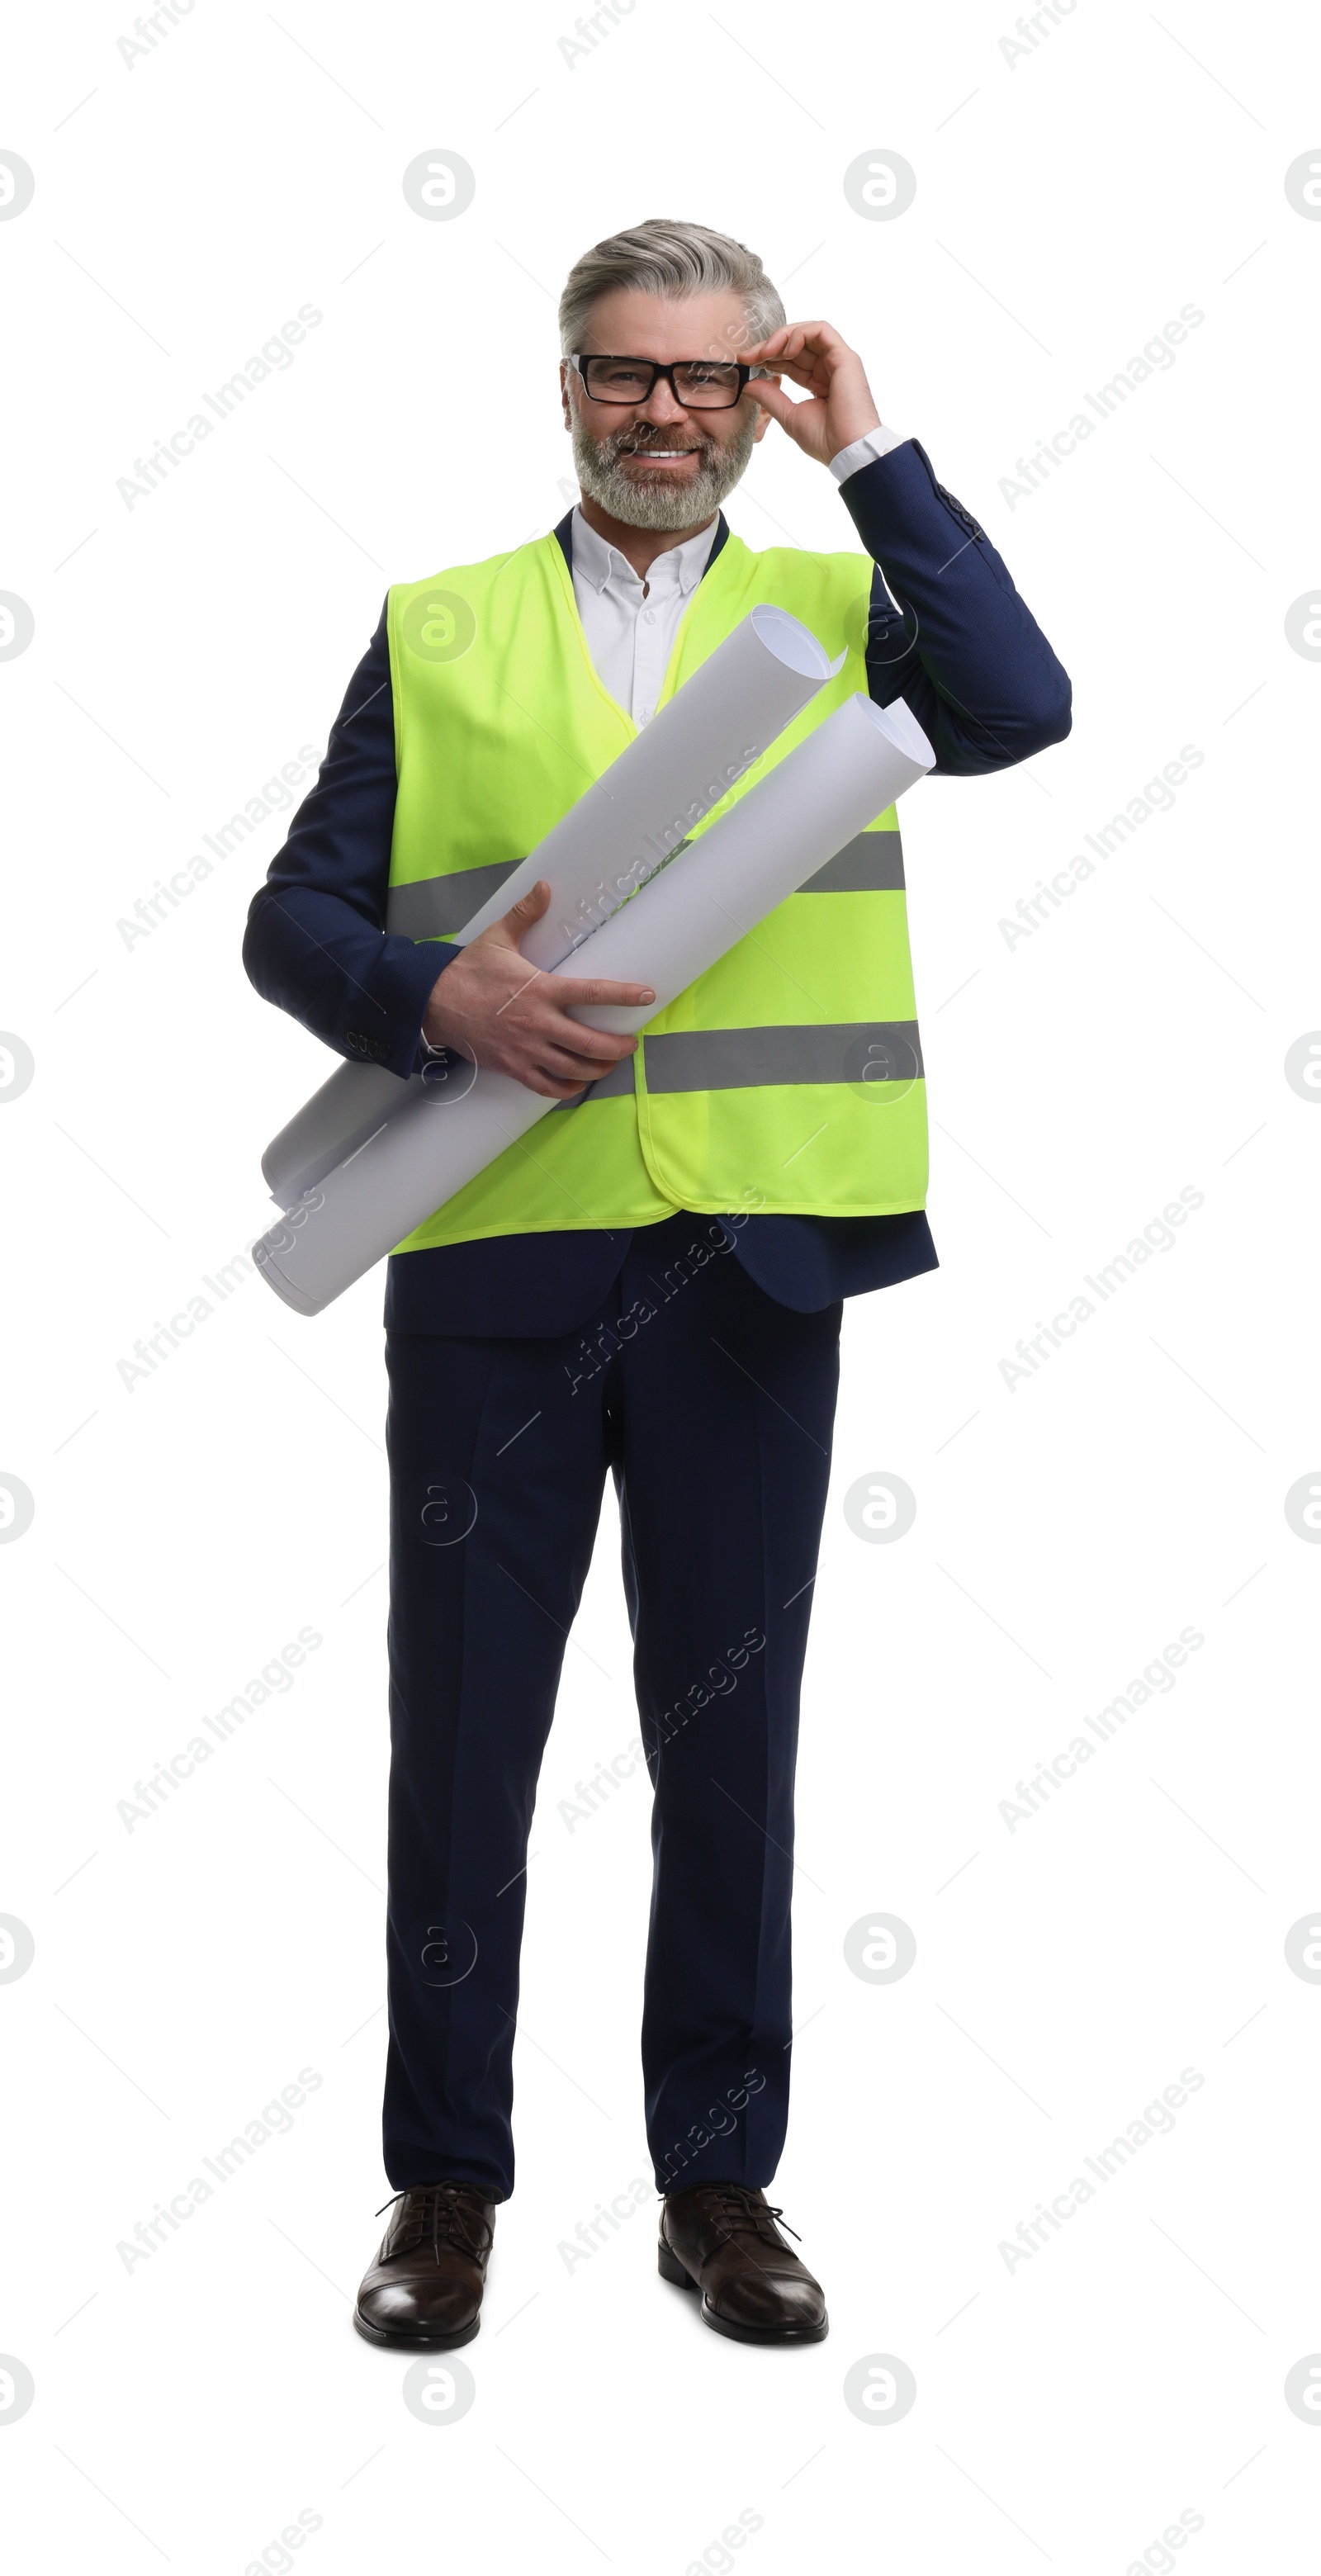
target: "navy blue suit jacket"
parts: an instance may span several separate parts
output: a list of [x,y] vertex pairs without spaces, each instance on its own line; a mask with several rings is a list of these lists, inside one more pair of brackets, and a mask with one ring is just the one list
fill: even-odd
[[[936,750],[935,775],[970,777],[1011,765],[1063,739],[1070,727],[1070,682],[982,529],[937,480],[922,446],[910,439],[839,486],[859,538],[875,563],[866,658],[870,696],[882,706],[902,695]],[[436,976],[460,951],[447,941],[414,942],[383,930],[397,781],[385,614],[349,686],[318,776],[250,909],[243,959],[253,985],[347,1059],[376,1061],[406,1079],[421,1062],[421,1023]],[[593,1314],[625,1257],[631,1230],[585,1229],[492,1238],[391,1257],[385,1323],[394,1330],[464,1335],[565,1333]],[[721,1223],[748,1273],[779,1301],[806,1312],[937,1266],[925,1213],[859,1218],[757,1215],[740,1222],[694,1217],[694,1226]],[[555,531],[571,565],[571,512]],[[722,513],[709,563],[729,535]]]

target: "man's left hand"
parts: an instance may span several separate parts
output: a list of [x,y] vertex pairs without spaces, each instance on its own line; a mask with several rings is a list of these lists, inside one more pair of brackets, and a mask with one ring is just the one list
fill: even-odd
[[805,454],[826,465],[843,449],[882,424],[860,359],[828,322],[817,320],[782,326],[759,345],[743,350],[743,363],[768,367],[805,389],[809,399],[795,401],[779,385],[762,378],[750,380],[745,392],[778,422]]

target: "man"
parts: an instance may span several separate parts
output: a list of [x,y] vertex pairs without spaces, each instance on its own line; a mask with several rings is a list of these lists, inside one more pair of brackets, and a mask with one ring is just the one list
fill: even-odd
[[[902,694],[950,776],[1002,769],[1068,733],[1069,683],[980,527],[937,483],[922,448],[882,425],[859,358],[823,320],[791,325],[756,256],[695,223],[649,221],[595,246],[572,269],[561,304],[561,400],[583,497],[550,536],[397,590],[351,684],[318,779],[252,907],[244,957],[253,983],[343,1055],[463,1082],[462,1061],[504,1071],[564,1105],[432,1216],[390,1259],[386,1303],[391,1486],[389,2044],[383,2137],[394,2211],[354,2315],[374,2342],[444,2349],[475,2336],[497,2205],[512,2191],[511,2072],[529,1823],[568,1630],[587,1574],[607,1467],[617,1486],[642,1735],[656,1802],[642,2053],[664,2279],[700,2292],[703,2321],[732,2340],[807,2344],[827,2333],[825,2298],[766,2203],[788,2117],[793,1789],[799,1690],[829,1463],[842,1299],[930,1270],[924,1093],[908,956],[902,864],[892,808],[647,1027],[640,1042],[568,1018],[585,1001],[647,1002],[646,988],[532,971],[518,945],[550,897],[544,884],[464,949],[446,942],[758,600],[789,608],[847,660],[768,761],[859,687],[883,705]],[[773,421],[836,482],[864,553],[749,552],[719,510]],[[482,403],[527,401],[519,353],[497,334],[463,361]]]

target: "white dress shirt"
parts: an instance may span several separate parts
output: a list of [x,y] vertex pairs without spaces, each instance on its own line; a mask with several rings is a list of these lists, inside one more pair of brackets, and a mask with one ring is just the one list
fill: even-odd
[[[571,535],[574,591],[589,649],[602,684],[641,728],[654,712],[680,620],[708,562],[718,523],[714,520],[694,536],[654,557],[645,579],[583,519],[580,507],[574,506]],[[836,454],[830,469],[840,483],[866,463],[886,454],[902,441],[902,434],[881,426]]]

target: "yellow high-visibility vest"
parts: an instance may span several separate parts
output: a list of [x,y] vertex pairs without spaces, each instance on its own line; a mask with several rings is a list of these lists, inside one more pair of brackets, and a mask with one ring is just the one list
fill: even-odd
[[[681,1208],[707,1213],[792,1212],[844,1217],[916,1210],[926,1204],[927,1122],[898,829],[893,805],[649,1023],[635,1054],[573,1103],[560,1106],[408,1236],[400,1251],[517,1232],[644,1225]],[[605,689],[592,662],[561,545],[552,532],[509,553],[390,589],[388,619],[398,778],[387,929],[422,940],[456,932],[634,738],[639,728]],[[777,548],[755,555],[732,533],[688,600],[656,705],[660,708],[757,603],[775,604],[797,616],[844,665],[701,825],[705,830],[848,695],[868,688],[863,658],[873,566],[865,556]]]

